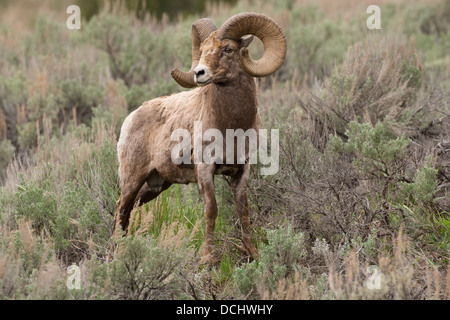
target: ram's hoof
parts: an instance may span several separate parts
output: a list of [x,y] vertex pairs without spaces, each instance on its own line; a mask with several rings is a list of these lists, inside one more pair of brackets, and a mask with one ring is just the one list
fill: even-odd
[[202,265],[210,265],[215,264],[218,260],[215,254],[213,253],[209,253],[207,254],[203,254],[201,258],[200,263]]

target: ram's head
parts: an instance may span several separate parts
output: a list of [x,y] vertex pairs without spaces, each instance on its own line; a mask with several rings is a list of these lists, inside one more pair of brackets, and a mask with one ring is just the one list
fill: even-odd
[[[242,13],[229,18],[218,30],[212,20],[206,18],[198,20],[192,25],[192,65],[189,72],[184,72],[177,69],[172,71],[172,76],[182,87],[191,88],[206,85],[210,83],[223,84],[231,83],[243,71],[252,77],[263,77],[271,74],[280,68],[284,61],[287,49],[285,36],[277,23],[269,17],[259,13]],[[253,35],[259,38],[264,46],[264,55],[258,60],[253,60],[249,55],[247,47],[253,41]]]

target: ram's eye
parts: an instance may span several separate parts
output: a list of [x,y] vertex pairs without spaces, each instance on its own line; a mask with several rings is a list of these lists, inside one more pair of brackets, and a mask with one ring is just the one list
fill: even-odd
[[227,52],[225,53],[229,53],[233,52],[233,49],[229,48],[225,48],[223,51]]

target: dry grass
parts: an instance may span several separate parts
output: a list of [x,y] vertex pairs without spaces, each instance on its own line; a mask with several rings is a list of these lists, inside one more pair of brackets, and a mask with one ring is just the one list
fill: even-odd
[[357,17],[363,16],[368,17],[365,10],[371,5],[378,5],[381,9],[381,13],[383,16],[383,7],[389,4],[390,5],[394,4],[396,5],[403,4],[407,2],[409,5],[422,4],[432,5],[440,2],[440,0],[415,0],[411,1],[399,0],[379,0],[375,1],[369,0],[364,0],[360,1],[356,0],[344,0],[340,1],[324,0],[295,0],[295,5],[304,6],[310,5],[317,6],[330,18],[341,18],[347,21],[353,20]]
[[[422,67],[417,58],[413,38],[408,42],[396,35],[367,37],[363,42],[357,43],[349,48],[342,64],[336,67],[332,75],[322,86],[318,86],[314,91],[299,99],[300,104],[308,131],[322,133],[318,136],[322,143],[326,140],[330,133],[337,133],[340,137],[345,137],[345,131],[350,121],[365,122],[374,125],[379,121],[395,121],[399,123],[405,123],[405,127],[409,126],[421,109],[415,102],[417,93],[421,85]],[[405,117],[405,111],[407,111],[409,119]]]
[[50,241],[47,237],[36,235],[31,222],[21,218],[18,224],[17,230],[8,230],[4,225],[2,228],[2,244],[0,247],[0,277],[1,282],[0,289],[0,298],[8,298],[22,299],[30,297],[40,297],[43,299],[52,297],[54,287],[62,281],[65,277],[65,273],[54,255],[51,254],[53,249]]
[[[298,272],[290,279],[284,278],[278,282],[277,290],[273,292],[265,291],[261,298],[265,299],[298,300],[323,299],[354,300],[376,300],[381,299],[396,300],[449,299],[450,285],[450,269],[439,271],[435,266],[431,265],[425,260],[419,260],[411,251],[410,243],[400,229],[392,252],[385,249],[379,255],[377,264],[364,262],[364,258],[355,250],[351,250],[343,259],[339,258],[337,253],[328,252],[326,258],[328,271],[328,275],[324,274],[314,279],[309,276],[302,275]],[[380,275],[380,280],[378,285],[370,280],[373,275]],[[380,272],[373,273],[374,268]]]
[[2,110],[0,108],[0,141],[4,139],[6,139],[7,135],[6,137],[7,131],[6,118]]

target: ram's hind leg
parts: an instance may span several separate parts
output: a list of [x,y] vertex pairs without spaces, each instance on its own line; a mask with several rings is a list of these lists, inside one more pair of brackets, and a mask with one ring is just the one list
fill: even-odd
[[135,204],[136,197],[145,181],[145,178],[136,181],[132,183],[121,183],[122,192],[119,199],[116,203],[116,209],[114,217],[113,228],[113,240],[112,245],[109,252],[107,256],[107,261],[112,261],[116,248],[116,241],[126,234],[128,228],[130,215],[133,208]]
[[171,186],[171,183],[167,182],[160,178],[157,173],[154,172],[149,175],[142,175],[139,179],[135,180],[130,179],[122,181],[121,186],[122,192],[119,199],[116,204],[116,210],[114,219],[113,232],[114,243],[107,260],[112,260],[112,256],[115,250],[115,242],[123,235],[127,233],[131,212],[135,206],[139,206],[152,200],[158,196],[162,192]]
[[125,184],[122,188],[122,192],[116,204],[116,210],[114,220],[113,232],[115,238],[124,232],[126,233],[128,228],[129,222],[130,214],[135,204],[136,198],[142,186],[145,182],[145,178],[129,184]]

